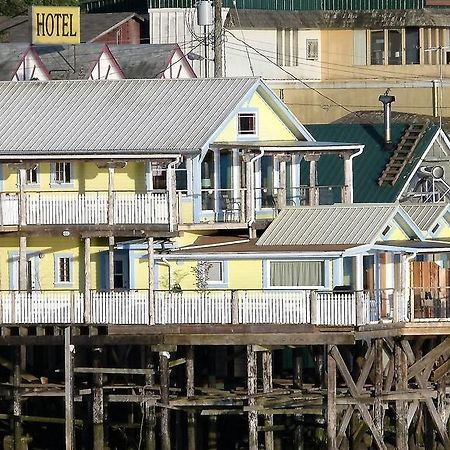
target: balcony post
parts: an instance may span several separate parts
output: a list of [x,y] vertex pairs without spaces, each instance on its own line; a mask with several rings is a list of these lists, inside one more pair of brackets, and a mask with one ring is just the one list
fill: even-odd
[[353,203],[353,171],[351,155],[347,153],[341,155],[344,163],[344,183],[342,197],[342,203]]
[[[26,255],[27,249],[27,237],[24,235],[20,235],[19,242],[19,291],[23,292],[27,291],[27,253]],[[32,275],[30,273],[30,278]]]
[[279,209],[285,208],[286,204],[286,163],[289,158],[285,155],[280,155],[276,157],[279,161],[279,187],[277,191],[277,204]]
[[310,162],[309,173],[309,202],[310,206],[315,206],[319,204],[319,192],[317,186],[316,187],[317,181],[317,163],[320,157],[320,154],[315,154],[309,153],[304,156],[304,161]]
[[364,292],[360,290],[358,290],[355,297],[356,299],[356,325],[358,326],[363,325],[367,322],[367,318],[364,313],[365,312],[364,303]]
[[167,178],[166,182],[168,191],[168,202],[169,224],[169,231],[174,231],[177,223],[177,205],[176,198],[177,200],[176,191],[176,176],[175,167],[179,164],[179,160],[175,160],[168,164],[167,169]]
[[18,171],[19,179],[19,225],[22,226],[26,225],[26,202],[24,189],[26,177],[26,172],[24,167],[20,167]]
[[232,307],[231,314],[231,318],[232,324],[238,324],[239,322],[239,301],[238,292],[233,290],[231,293],[231,309]]
[[254,407],[256,401],[255,396],[257,393],[257,354],[251,345],[247,345],[247,380],[248,402],[249,409],[248,414],[249,438],[249,450],[258,450],[258,433],[257,429],[258,423],[258,415],[257,411],[249,408]]
[[110,225],[114,224],[114,213],[115,209],[114,200],[114,191],[113,193],[114,185],[114,167],[111,163],[111,165],[108,165],[108,224]]
[[310,296],[310,316],[311,324],[317,325],[319,324],[318,311],[318,304],[317,291],[311,291]]
[[148,320],[150,325],[155,325],[155,311],[154,288],[154,241],[153,237],[148,237],[147,240],[148,264],[148,312],[149,316]]
[[90,237],[85,237],[84,240],[84,317],[85,323],[91,323],[91,314],[90,291],[90,279],[91,275],[90,271],[91,259],[91,241]]
[[109,280],[108,287],[109,291],[114,290],[114,246],[115,240],[114,236],[109,236],[108,241],[109,248],[108,249],[108,258],[109,276]]

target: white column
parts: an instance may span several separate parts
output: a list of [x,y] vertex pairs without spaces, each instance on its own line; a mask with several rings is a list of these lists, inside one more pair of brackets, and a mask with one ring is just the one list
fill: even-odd
[[343,155],[344,167],[344,184],[342,196],[342,203],[353,203],[353,172],[351,155],[346,154]]
[[364,287],[364,277],[363,258],[363,254],[359,254],[354,256],[353,260],[354,278],[354,289],[357,291],[362,291]]

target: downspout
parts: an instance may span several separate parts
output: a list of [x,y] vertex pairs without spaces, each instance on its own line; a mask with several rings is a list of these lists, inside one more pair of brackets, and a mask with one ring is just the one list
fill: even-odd
[[175,226],[175,222],[178,222],[177,217],[177,211],[178,209],[176,203],[176,190],[176,181],[175,176],[172,176],[172,169],[174,170],[178,165],[181,161],[181,155],[177,155],[175,160],[169,163],[167,167],[167,172],[169,184],[168,189],[169,221],[169,230],[170,232],[174,231]]
[[360,155],[363,151],[364,150],[364,146],[362,146],[359,151],[350,155],[349,158],[349,164],[351,168],[351,185],[352,187],[350,191],[349,200],[350,200],[349,203],[353,203],[353,193],[354,189],[353,176],[353,158]]
[[166,266],[168,270],[168,288],[169,292],[172,288],[172,284],[171,281],[172,278],[171,273],[171,267],[168,261],[164,256],[161,260],[156,262],[158,264],[160,264]]
[[[247,164],[249,164],[249,169],[248,174],[251,180],[247,180],[247,185],[250,189],[248,194],[252,194],[248,199],[250,206],[250,215],[248,223],[249,231],[250,235],[252,235],[251,228],[255,220],[255,176],[254,163],[263,157],[265,152],[264,149],[260,149],[260,153],[252,158]],[[249,237],[254,237],[253,235]]]

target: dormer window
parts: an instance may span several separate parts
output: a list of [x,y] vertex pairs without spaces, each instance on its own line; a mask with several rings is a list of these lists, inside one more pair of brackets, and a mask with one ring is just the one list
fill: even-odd
[[383,237],[386,237],[390,231],[391,229],[392,228],[388,225],[389,226],[386,226],[384,230],[381,232],[383,233],[381,233]]
[[243,136],[247,136],[256,135],[256,112],[246,112],[244,113],[238,113],[238,135]]

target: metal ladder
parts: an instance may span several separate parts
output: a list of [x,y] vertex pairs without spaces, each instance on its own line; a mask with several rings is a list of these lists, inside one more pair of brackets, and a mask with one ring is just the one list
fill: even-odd
[[399,143],[395,149],[385,168],[379,178],[378,183],[380,186],[384,183],[394,185],[406,165],[409,161],[416,147],[426,130],[427,124],[423,123],[418,123],[414,124],[410,124],[408,128],[405,131]]

